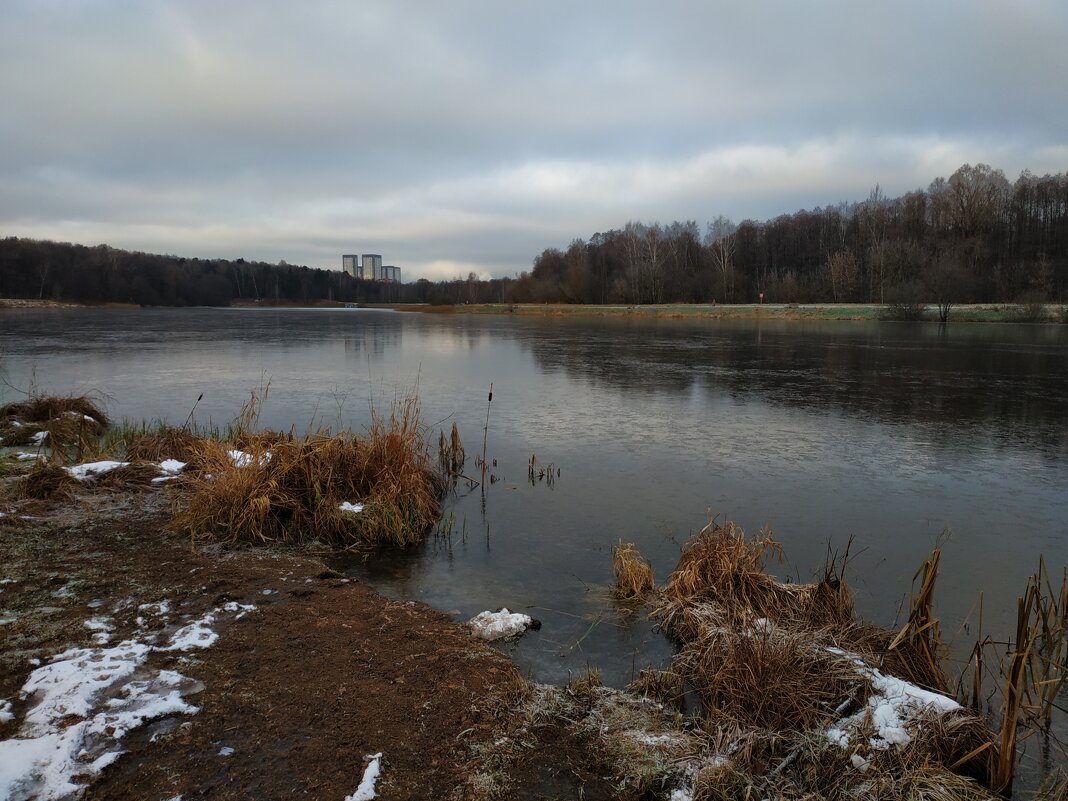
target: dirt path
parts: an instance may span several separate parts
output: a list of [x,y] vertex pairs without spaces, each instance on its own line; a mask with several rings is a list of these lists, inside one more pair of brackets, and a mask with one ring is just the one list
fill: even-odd
[[[195,619],[231,601],[257,608],[240,618],[217,621],[218,641],[204,651],[153,654],[152,667],[177,670],[204,687],[186,699],[201,711],[139,728],[123,738],[125,754],[100,774],[83,795],[87,799],[298,798],[346,799],[359,786],[367,755],[383,753],[377,791],[381,799],[448,799],[473,769],[471,753],[505,729],[523,683],[505,655],[473,639],[465,627],[420,603],[387,601],[365,586],[327,570],[316,558],[260,551],[193,550],[188,541],[166,531],[167,510],[159,494],[111,496],[83,499],[80,506],[36,520],[0,519],[0,607],[7,622],[0,628],[0,699],[14,699],[14,722],[0,724],[0,740],[13,737],[29,703],[17,698],[37,659],[44,662],[67,647],[90,645],[93,635],[84,622],[95,615],[110,613],[113,644],[147,626],[137,607],[166,601],[173,621]],[[538,797],[536,785],[522,795]]]

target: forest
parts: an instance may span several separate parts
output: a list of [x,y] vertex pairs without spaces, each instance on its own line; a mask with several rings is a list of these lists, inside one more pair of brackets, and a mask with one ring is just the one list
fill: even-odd
[[855,302],[860,303],[1064,302],[1068,296],[1068,176],[1062,173],[1038,177],[1026,171],[1011,183],[1000,169],[966,163],[947,178],[936,178],[927,188],[889,199],[877,185],[865,200],[785,214],[763,222],[715,217],[703,227],[694,220],[666,224],[629,222],[623,227],[572,241],[565,249],[549,247],[533,259],[532,269],[513,277],[481,281],[473,274],[449,281],[388,284],[353,278],[339,271],[260,262],[191,259],[12,237],[0,240],[0,297],[181,306],[194,305],[224,306],[234,302],[312,303],[321,300],[362,303],[582,303],[586,304],[747,303]]

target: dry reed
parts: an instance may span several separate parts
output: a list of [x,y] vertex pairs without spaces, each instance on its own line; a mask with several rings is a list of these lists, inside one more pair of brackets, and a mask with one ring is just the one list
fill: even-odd
[[620,541],[618,545],[613,546],[613,568],[615,576],[614,594],[619,598],[627,600],[644,600],[655,588],[652,569],[648,562],[642,557],[637,547],[633,544]]
[[24,401],[8,404],[0,409],[0,418],[17,419],[25,423],[44,423],[65,416],[78,416],[91,419],[98,435],[109,425],[109,420],[95,399],[88,395],[70,397],[34,395]]
[[[352,548],[387,544],[401,546],[416,544],[438,516],[444,480],[431,464],[415,398],[396,403],[388,419],[376,416],[366,434],[311,432],[305,435],[251,434],[247,430],[235,439],[246,456],[235,460],[230,445],[204,439],[195,446],[191,458],[197,461],[201,471],[180,481],[185,502],[175,515],[174,526],[196,538],[211,538],[237,542],[321,542],[335,547]],[[341,503],[364,504],[361,512],[342,511]]]

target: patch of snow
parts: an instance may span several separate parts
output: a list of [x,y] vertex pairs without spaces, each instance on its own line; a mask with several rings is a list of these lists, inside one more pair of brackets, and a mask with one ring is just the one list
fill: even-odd
[[167,599],[157,603],[147,603],[139,604],[138,609],[142,611],[150,612],[158,616],[166,616],[170,611],[170,605]]
[[467,625],[471,628],[474,635],[486,641],[490,641],[519,635],[534,623],[532,618],[527,615],[519,613],[511,613],[506,607],[497,612],[484,611],[469,620]]
[[339,509],[343,512],[347,512],[356,514],[362,512],[364,508],[364,504],[360,503],[351,503],[346,501],[339,504]]
[[96,643],[100,645],[106,644],[110,639],[110,634],[113,628],[109,618],[95,617],[85,621],[84,626],[94,632],[93,638]]
[[[233,465],[238,468],[242,468],[250,466],[253,461],[253,455],[240,450],[229,450],[228,455]],[[258,466],[264,466],[271,461],[272,455],[268,450],[260,456],[257,462]]]
[[101,461],[73,466],[65,469],[71,476],[80,481],[84,481],[88,479],[111,471],[118,468],[128,466],[129,462],[121,462],[109,460]]
[[92,599],[87,603],[87,607],[91,609],[96,609],[102,606],[104,602],[100,599]]
[[222,607],[218,607],[200,618],[178,629],[171,637],[169,644],[159,649],[166,651],[178,650],[183,652],[198,648],[207,648],[212,646],[218,638],[218,634],[211,628],[220,612],[238,612],[234,619],[241,619],[247,612],[256,610],[255,605],[243,605],[236,602],[229,602]]
[[[218,638],[207,628],[221,612],[237,612],[239,617],[256,607],[230,602],[175,632],[166,648],[130,639],[108,648],[72,648],[57,655],[42,666],[37,658],[29,661],[37,666],[21,689],[19,696],[32,702],[15,737],[0,742],[0,799],[40,799],[44,801],[58,801],[79,794],[85,787],[74,780],[89,779],[117,759],[122,752],[117,743],[129,732],[150,720],[175,714],[193,714],[199,710],[181,697],[191,683],[183,674],[169,670],[151,671],[146,665],[151,652],[205,648]],[[0,721],[9,722],[14,719],[9,701],[0,701]],[[97,630],[109,625],[105,619],[97,618],[86,622],[88,628]],[[166,601],[148,607],[170,610]]]
[[[107,649],[69,649],[32,673],[20,695],[36,699],[15,738],[0,742],[0,798],[36,798],[53,801],[81,792],[83,785],[73,783],[73,777],[97,774],[121,755],[114,742],[146,721],[174,713],[194,713],[199,710],[182,700],[180,687],[187,679],[174,671],[162,671],[150,679],[138,676],[151,648],[132,640]],[[70,718],[82,718],[70,724]]]
[[854,768],[860,772],[866,772],[869,766],[869,760],[858,754],[851,754],[850,761]]
[[869,740],[870,747],[877,750],[885,750],[893,746],[902,747],[911,741],[909,727],[924,713],[946,714],[962,708],[956,701],[946,696],[929,691],[896,677],[886,675],[858,658],[829,647],[828,651],[851,657],[859,674],[869,679],[873,687],[873,691],[865,707],[825,731],[827,738],[843,747],[849,747],[851,735],[865,720],[869,715],[876,732]]
[[25,452],[18,452],[15,456],[16,460],[23,461],[35,460],[39,457],[37,454]]
[[217,754],[222,757],[227,757],[232,756],[235,752],[235,748],[228,746],[223,746]]
[[51,593],[52,597],[57,598],[69,598],[74,597],[75,593],[72,585],[66,585],[61,588]]
[[159,468],[165,475],[174,476],[180,473],[184,470],[186,463],[173,459],[165,459],[159,463]]
[[33,439],[34,443],[40,446],[44,443],[48,436],[48,431],[39,431],[33,435]]
[[345,801],[370,801],[375,798],[375,784],[380,772],[380,765],[382,756],[382,752],[372,755],[368,755],[369,763],[365,769],[360,783],[356,791],[351,795],[346,797]]
[[17,621],[17,618],[13,617],[8,618],[0,618],[0,625],[9,625]]
[[676,788],[671,794],[668,801],[692,801],[693,798],[691,790],[687,788]]
[[151,479],[151,483],[155,484],[159,484],[175,480],[179,477],[175,475],[164,475],[166,476],[161,476]]
[[261,590],[261,594],[266,596],[269,595],[276,593],[277,591],[273,589],[268,588],[264,588],[266,589]]

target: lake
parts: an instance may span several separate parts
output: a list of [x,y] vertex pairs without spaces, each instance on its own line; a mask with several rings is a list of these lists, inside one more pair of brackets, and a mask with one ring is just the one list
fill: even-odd
[[[936,610],[950,639],[983,591],[987,629],[1004,637],[1015,622],[1015,600],[1042,552],[1057,573],[1068,558],[1068,326],[602,319],[417,314],[367,310],[11,310],[0,315],[5,403],[30,386],[49,393],[103,392],[111,416],[183,422],[193,410],[197,423],[227,423],[254,389],[270,382],[260,424],[282,429],[320,424],[361,428],[399,396],[418,391],[426,424],[436,433],[458,423],[468,454],[467,474],[477,474],[472,457],[481,451],[489,384],[493,384],[486,452],[497,480],[482,491],[462,489],[445,503],[452,535],[430,538],[419,549],[341,565],[388,596],[420,599],[461,619],[498,606],[528,612],[544,624],[510,648],[521,668],[537,680],[559,682],[593,664],[609,684],[624,685],[639,667],[666,662],[672,650],[644,615],[612,600],[611,546],[621,540],[637,543],[662,583],[676,562],[680,545],[712,515],[730,517],[751,532],[770,525],[789,559],[776,573],[806,582],[853,537],[848,575],[861,615],[878,623],[893,624],[918,564],[944,539]],[[560,471],[554,482],[527,480],[530,456]],[[975,629],[958,639],[967,649]]]

